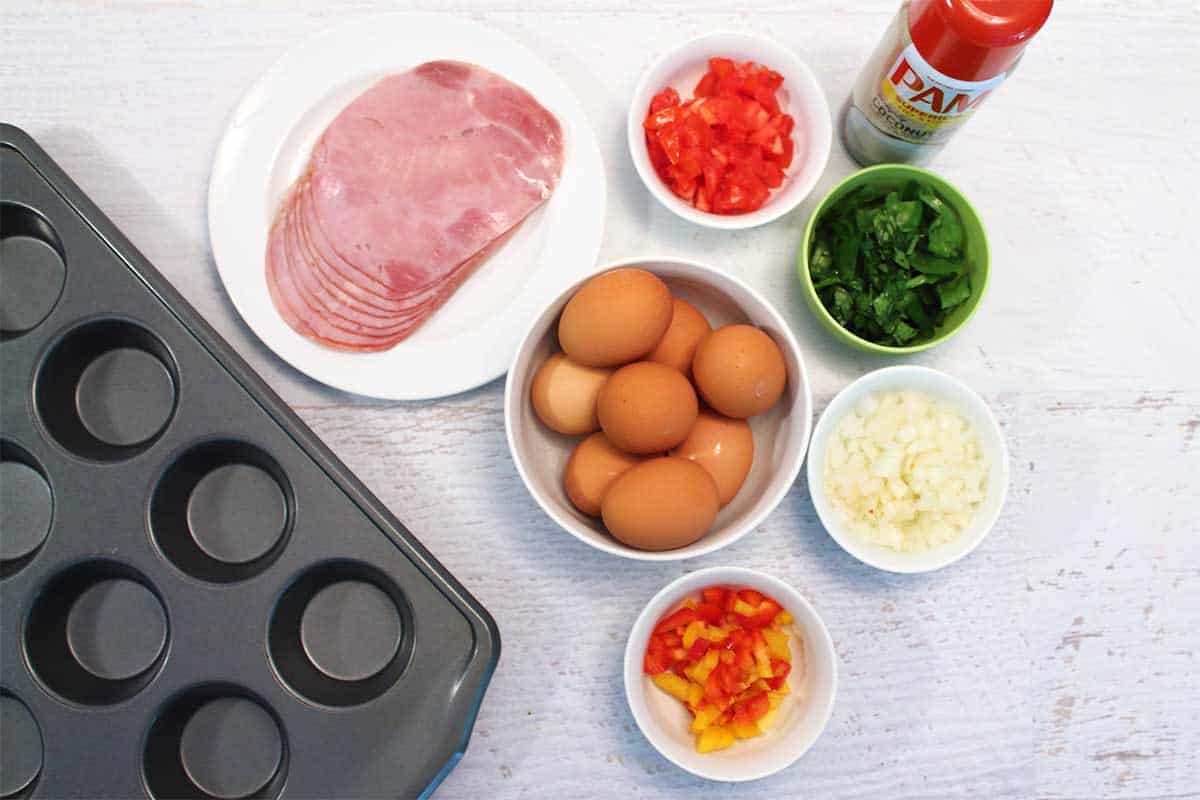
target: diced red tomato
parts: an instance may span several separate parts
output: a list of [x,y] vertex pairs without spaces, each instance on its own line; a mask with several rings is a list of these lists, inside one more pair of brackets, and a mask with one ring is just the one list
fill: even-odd
[[709,66],[710,70],[718,79],[730,77],[736,72],[736,66],[734,61],[728,58],[720,57],[714,57],[709,59]]
[[[784,82],[781,74],[753,62],[738,63],[728,58],[710,58],[709,69],[696,85],[693,98],[684,102],[671,86],[655,95],[643,124],[650,160],[657,173],[672,192],[700,210],[720,214],[743,214],[760,208],[768,199],[772,190],[781,187],[794,156],[794,118],[782,112],[776,93]],[[710,602],[719,606],[727,604],[724,597]]]
[[654,96],[651,102],[650,110],[652,114],[669,107],[678,106],[680,102],[680,98],[675,89],[668,87],[663,90]]

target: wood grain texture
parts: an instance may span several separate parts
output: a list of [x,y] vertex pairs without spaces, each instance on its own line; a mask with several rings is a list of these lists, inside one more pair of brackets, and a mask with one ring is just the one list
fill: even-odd
[[[503,429],[501,382],[437,403],[384,404],[325,390],[275,360],[237,318],[219,283],[207,245],[206,187],[213,152],[241,92],[291,44],[348,17],[398,8],[386,2],[159,3],[8,0],[0,11],[0,115],[30,131],[177,287],[492,612],[503,632],[503,655],[466,756],[439,790],[438,797],[718,797],[731,790],[690,777],[659,757],[637,732],[624,701],[619,669],[625,637],[640,606],[664,583],[693,568],[728,563],[765,569],[795,584],[823,613],[843,667],[837,705],[827,733],[795,768],[733,793],[747,797],[892,798],[1167,798],[1200,796],[1200,317],[1196,309],[1200,148],[1194,99],[1200,86],[1200,7],[1188,2],[1061,4],[1012,79],[934,165],[974,200],[992,237],[992,282],[978,317],[954,341],[908,361],[943,368],[984,393],[1004,425],[1014,465],[1009,500],[993,535],[966,561],[930,576],[888,576],[859,564],[834,546],[815,518],[803,478],[761,529],[721,553],[674,565],[631,564],[593,551],[555,528],[526,493],[509,460]],[[639,184],[624,147],[626,103],[642,70],[669,44],[721,27],[766,32],[794,47],[813,68],[836,109],[894,10],[894,2],[765,2],[738,13],[724,0],[668,0],[651,10],[631,0],[422,0],[405,7],[459,12],[502,29],[539,51],[579,95],[602,143],[611,188],[603,259],[651,253],[698,256],[743,276],[778,305],[804,346],[819,409],[854,376],[889,362],[848,352],[820,331],[796,292],[793,257],[802,227],[822,191],[854,169],[838,143],[818,190],[798,211],[756,232],[722,233],[689,226],[658,206]]]

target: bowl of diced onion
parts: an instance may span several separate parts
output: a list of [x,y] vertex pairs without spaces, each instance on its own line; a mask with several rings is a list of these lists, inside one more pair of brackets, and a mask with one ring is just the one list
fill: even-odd
[[904,365],[880,369],[862,376],[834,397],[814,429],[807,460],[807,479],[814,508],[827,532],[846,551],[864,563],[891,572],[910,573],[934,571],[957,561],[978,547],[996,523],[1005,499],[1009,477],[1008,455],[1001,428],[985,401],[961,381],[931,368]]

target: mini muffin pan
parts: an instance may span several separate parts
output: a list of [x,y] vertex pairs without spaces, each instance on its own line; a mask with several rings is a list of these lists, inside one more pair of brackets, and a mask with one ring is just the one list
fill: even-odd
[[0,596],[0,798],[407,798],[428,794],[461,756],[499,653],[499,634],[491,617],[228,347],[25,133],[0,124]]

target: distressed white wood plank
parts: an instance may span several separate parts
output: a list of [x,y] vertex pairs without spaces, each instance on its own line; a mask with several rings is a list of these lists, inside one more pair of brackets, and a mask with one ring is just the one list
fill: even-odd
[[[728,563],[764,568],[796,584],[826,617],[842,660],[842,688],[828,733],[796,768],[736,792],[744,796],[855,798],[1138,798],[1200,796],[1200,511],[1200,279],[1197,275],[1200,138],[1193,98],[1200,83],[1200,7],[1171,0],[1059,4],[1015,76],[935,163],[976,203],[988,228],[993,254],[992,285],[979,315],[956,340],[908,361],[936,366],[968,381],[991,401],[1010,439],[1014,469],[1009,503],[991,539],[962,564],[926,577],[884,576],[849,559],[820,531],[802,479],[773,516],[743,542],[717,554],[676,565],[629,564],[594,552],[556,529],[538,510],[513,471],[503,436],[500,382],[435,404],[381,404],[325,390],[281,364],[241,325],[220,286],[207,246],[205,199],[211,156],[240,94],[284,49],[345,18],[398,8],[377,0],[208,3],[126,1],[52,3],[10,0],[0,10],[0,116],[29,130],[147,255],[498,618],[504,652],[467,755],[439,790],[438,797],[717,797],[729,789],[692,779],[657,756],[633,727],[620,686],[620,659],[627,629],[643,602],[672,577],[701,566]],[[649,9],[633,0],[419,0],[406,8],[455,11],[503,29],[540,52],[579,95],[602,143],[611,188],[603,259],[655,252],[701,257],[745,277],[778,305],[804,345],[819,406],[862,371],[892,362],[849,353],[822,333],[797,294],[793,256],[804,223],[820,193],[854,168],[838,144],[815,196],[792,215],[757,231],[724,234],[689,226],[657,206],[637,181],[625,151],[623,115],[638,75],[664,47],[695,34],[730,27],[769,33],[792,46],[813,66],[835,110],[896,7],[891,0],[756,3],[741,12],[723,0],[668,0]]]

